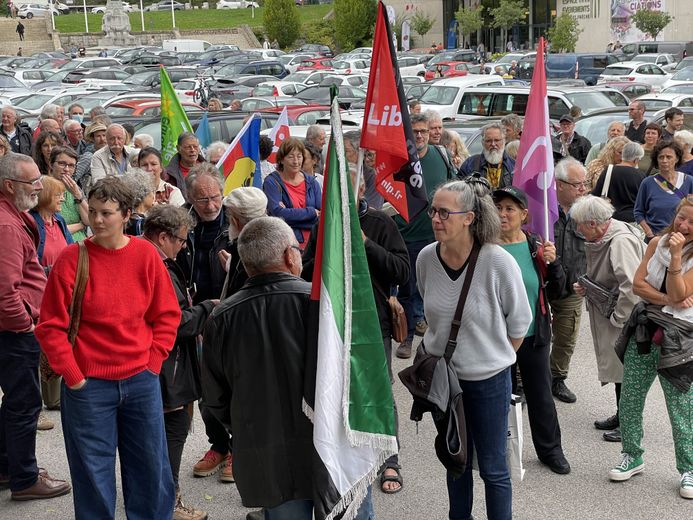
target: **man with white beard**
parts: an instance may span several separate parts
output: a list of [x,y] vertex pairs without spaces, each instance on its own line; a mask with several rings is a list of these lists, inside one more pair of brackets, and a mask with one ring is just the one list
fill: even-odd
[[505,153],[505,130],[501,122],[492,122],[481,128],[483,153],[468,157],[461,166],[459,172],[460,177],[465,177],[477,174],[488,180],[493,189],[503,188],[512,185],[512,180],[515,161]]

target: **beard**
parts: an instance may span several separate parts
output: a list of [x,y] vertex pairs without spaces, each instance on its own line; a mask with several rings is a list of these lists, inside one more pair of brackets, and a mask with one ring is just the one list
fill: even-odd
[[23,212],[28,211],[32,209],[37,206],[38,202],[38,195],[34,191],[29,194],[22,192],[18,192],[15,199],[15,205],[19,211]]
[[483,149],[483,153],[484,157],[488,163],[493,165],[497,165],[501,163],[503,158],[503,150],[491,150]]

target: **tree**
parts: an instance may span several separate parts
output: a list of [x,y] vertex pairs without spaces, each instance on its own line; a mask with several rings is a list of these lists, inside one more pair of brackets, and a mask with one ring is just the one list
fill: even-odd
[[412,17],[410,21],[410,26],[412,30],[419,34],[422,38],[422,43],[425,36],[432,28],[436,20],[424,12],[418,10]]
[[640,31],[651,36],[656,41],[657,37],[660,33],[674,18],[666,12],[650,10],[648,9],[639,9],[631,18],[632,21]]
[[365,46],[371,43],[375,26],[377,11],[377,4],[376,0],[334,0],[334,7],[335,29],[335,38],[341,50],[346,51],[361,46]]
[[471,36],[471,34],[476,32],[483,27],[484,23],[483,16],[484,7],[480,5],[476,8],[461,8],[455,13],[455,17],[458,22],[459,27],[459,31],[462,36],[463,43],[469,43]]
[[565,11],[560,16],[556,18],[554,26],[548,30],[548,38],[551,44],[552,50],[559,52],[574,52],[580,35],[583,31],[576,20]]
[[525,19],[526,15],[523,0],[501,0],[499,7],[490,10],[490,14],[492,19],[491,23],[492,27],[501,29],[501,39],[503,43],[507,42],[507,31],[514,25]]
[[281,48],[286,48],[292,45],[302,31],[299,12],[294,0],[265,0],[264,7],[263,23],[270,41],[276,40]]

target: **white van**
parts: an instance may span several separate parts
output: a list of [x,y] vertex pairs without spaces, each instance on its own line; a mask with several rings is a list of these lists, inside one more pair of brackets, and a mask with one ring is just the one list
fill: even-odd
[[419,99],[422,112],[431,109],[437,111],[443,120],[454,120],[457,114],[463,94],[467,88],[479,86],[491,87],[504,85],[505,82],[501,76],[495,75],[469,75],[464,76],[441,79],[435,81],[422,95]]
[[171,40],[163,40],[162,45],[163,49],[168,51],[187,52],[202,52],[212,45],[209,42],[201,40],[187,39],[173,39]]

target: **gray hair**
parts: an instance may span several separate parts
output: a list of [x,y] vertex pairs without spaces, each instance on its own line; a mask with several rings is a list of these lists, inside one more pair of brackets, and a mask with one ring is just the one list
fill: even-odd
[[140,140],[142,150],[143,149],[149,147],[153,147],[154,143],[153,137],[151,135],[144,133],[139,133],[141,134],[136,134],[133,139],[136,140]]
[[506,133],[504,125],[501,122],[495,121],[484,125],[481,129],[481,133],[482,139],[485,139],[486,134],[489,130],[496,129],[500,131],[503,138],[505,141],[505,135]]
[[228,146],[228,144],[222,141],[215,141],[208,145],[206,152],[207,157],[211,156],[213,152],[219,152],[219,150],[223,154]]
[[15,178],[19,164],[22,163],[30,163],[35,164],[32,157],[18,153],[9,152],[4,156],[0,158],[0,181]]
[[586,195],[581,197],[571,206],[570,217],[578,224],[589,222],[594,222],[601,224],[608,222],[611,218],[615,210],[612,204],[603,198],[592,195]]
[[177,142],[177,146],[181,146],[183,142],[184,142],[190,139],[193,139],[199,143],[199,140],[197,136],[192,132],[186,132],[188,131],[181,133],[178,137]]
[[40,114],[40,120],[49,119],[55,119],[58,117],[58,113],[60,108],[57,104],[46,104],[43,108]]
[[622,127],[623,127],[625,133],[626,125],[621,121],[613,121],[608,125],[607,130],[609,130],[615,126],[615,125],[619,125]]
[[437,122],[439,121],[442,122],[442,118],[439,113],[436,110],[430,109],[424,112],[428,119],[428,123]]
[[429,116],[425,113],[419,113],[417,114],[411,114],[410,117],[411,125],[413,125],[419,123],[426,123],[428,126],[429,120]]
[[70,113],[73,108],[81,108],[84,112],[84,108],[81,104],[77,103],[72,103],[68,108],[67,112]]
[[674,140],[686,151],[690,151],[693,146],[693,133],[687,130],[679,130],[674,133]]
[[[625,162],[639,162],[643,158],[644,154],[644,150],[639,142],[629,142],[624,145],[621,154],[622,160]],[[693,138],[693,134],[691,134],[691,138]]]
[[116,129],[120,129],[123,133],[124,136],[127,136],[127,132],[124,127],[120,124],[116,123],[113,123],[109,124],[106,131],[108,135],[112,130]]
[[186,209],[180,207],[167,204],[156,205],[150,209],[144,221],[144,235],[150,238],[154,238],[162,232],[166,233],[171,236],[177,235],[180,229],[185,228],[189,230],[195,227],[195,220]]
[[5,110],[12,112],[15,116],[16,118],[16,110],[11,106],[7,105],[2,107],[2,112],[7,111]]
[[81,127],[81,125],[78,121],[70,119],[65,119],[65,120],[63,124],[63,132],[67,132],[71,126],[73,126],[77,125]]
[[203,177],[208,177],[214,179],[218,185],[221,192],[223,193],[223,183],[219,172],[213,164],[207,162],[203,162],[195,165],[190,171],[188,175],[185,179],[185,185],[188,196],[191,197],[196,183]]
[[352,130],[344,133],[343,136],[344,142],[346,143],[348,142],[354,150],[358,151],[360,147],[361,134],[361,130]]
[[435,191],[447,191],[455,193],[460,210],[465,211],[472,211],[476,214],[471,227],[472,236],[481,245],[488,243],[496,243],[500,235],[500,218],[497,210],[487,188],[480,183],[476,182],[467,182],[466,180],[446,182]]
[[501,118],[500,123],[505,126],[509,126],[513,128],[517,133],[521,133],[523,126],[523,118],[516,114],[512,113],[505,116]]
[[520,140],[516,139],[515,140],[508,142],[505,147],[505,153],[509,156],[514,160],[516,160],[519,149],[520,144]]
[[311,125],[307,128],[305,140],[312,140],[324,134],[325,133],[323,129],[318,125],[314,124],[315,125]]
[[575,158],[569,156],[562,159],[556,164],[554,169],[554,173],[556,180],[564,181],[568,181],[568,172],[571,167],[578,167],[587,172],[583,164]]
[[284,220],[276,217],[260,217],[249,222],[240,233],[238,240],[238,250],[241,261],[249,275],[259,274],[267,272],[282,265],[284,252],[297,242],[293,231]]
[[154,192],[155,188],[153,184],[151,174],[139,168],[130,168],[122,178],[124,183],[128,186],[134,195],[133,204],[133,212],[142,203],[147,196]]

